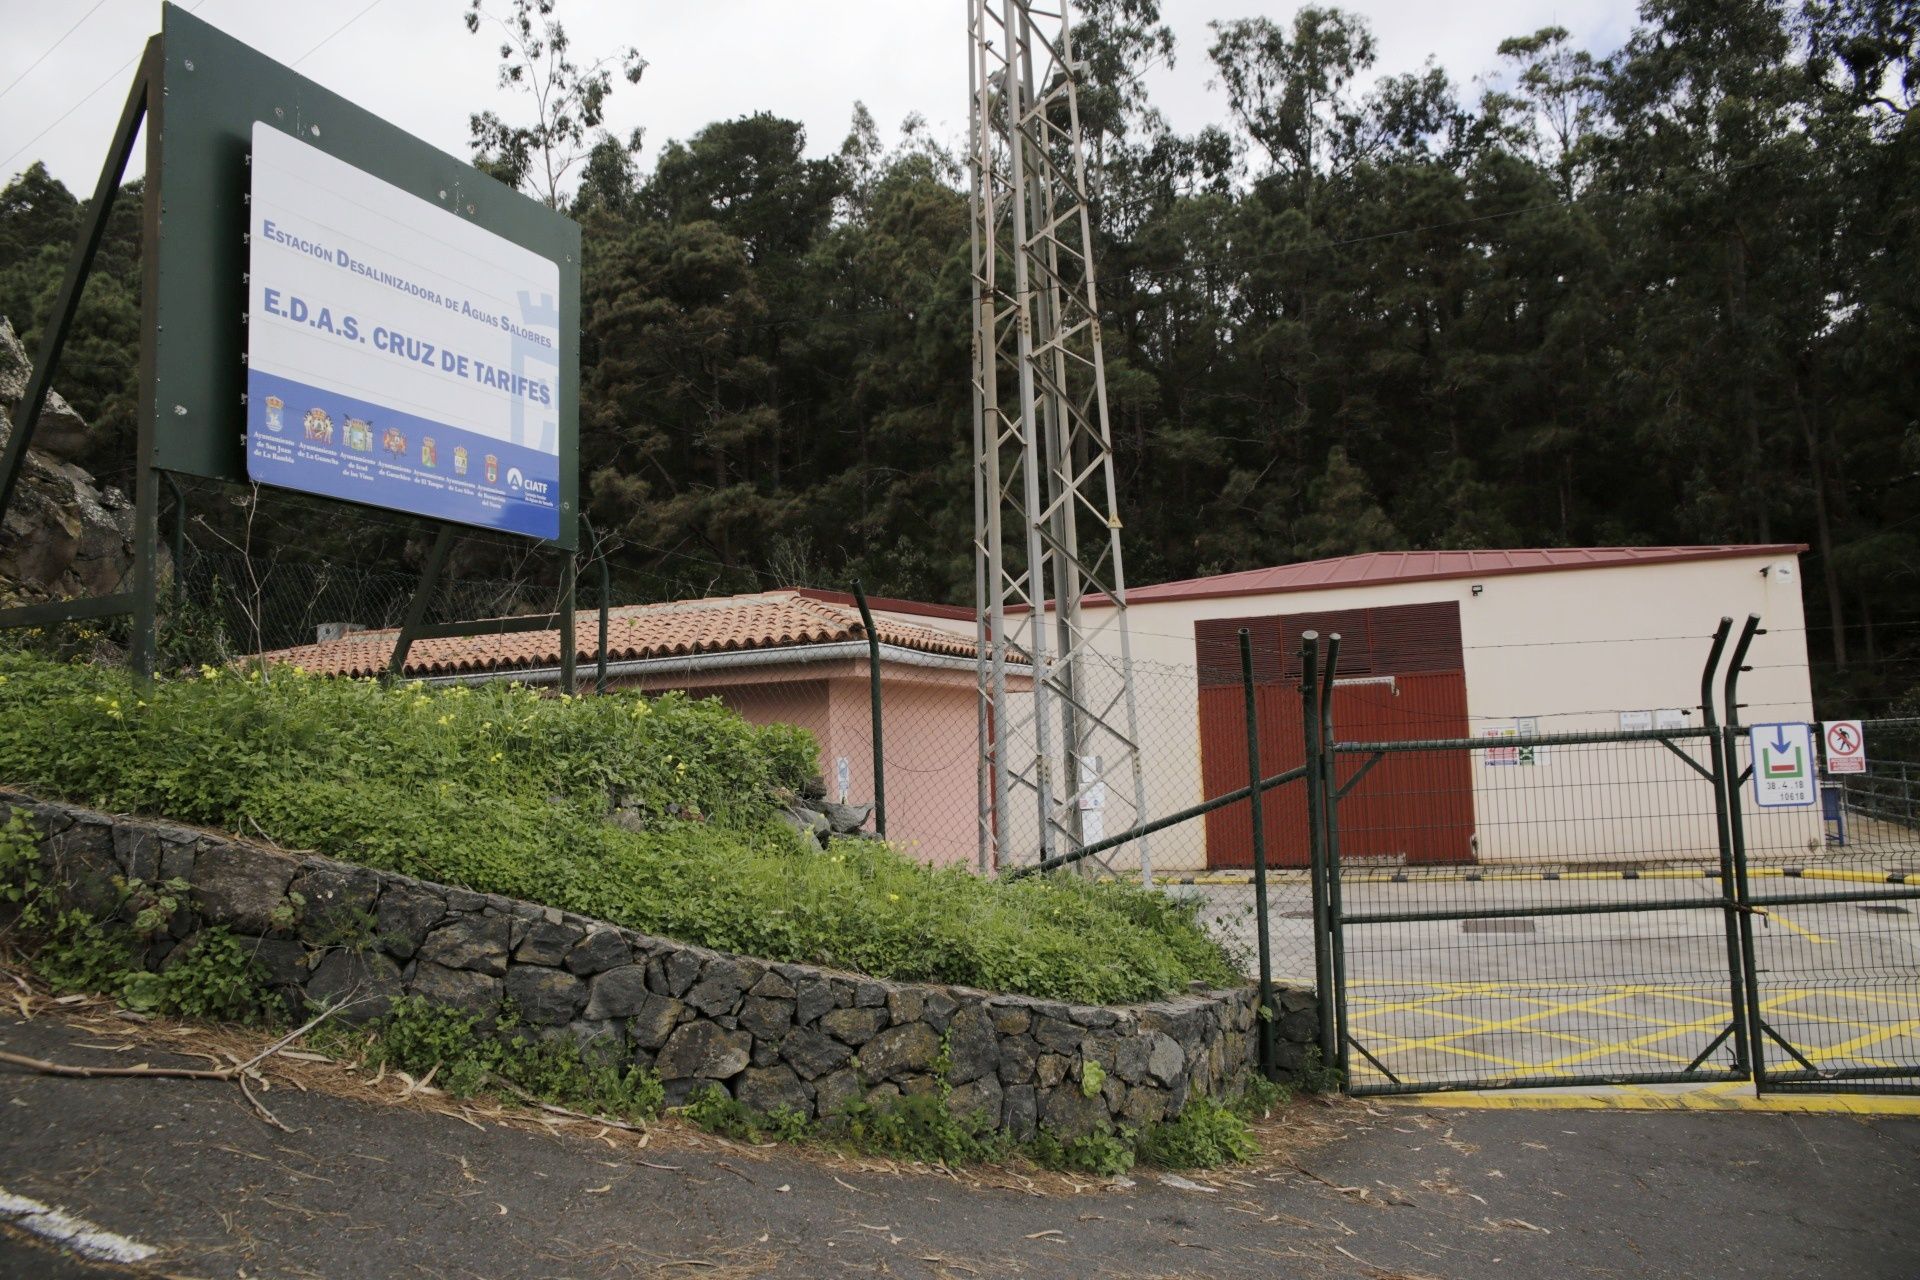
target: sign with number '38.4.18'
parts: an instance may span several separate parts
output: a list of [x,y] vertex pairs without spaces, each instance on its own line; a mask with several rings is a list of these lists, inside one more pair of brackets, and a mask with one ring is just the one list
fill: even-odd
[[1749,732],[1755,802],[1761,807],[1787,807],[1812,805],[1816,799],[1815,760],[1809,726],[1803,722],[1751,725]]

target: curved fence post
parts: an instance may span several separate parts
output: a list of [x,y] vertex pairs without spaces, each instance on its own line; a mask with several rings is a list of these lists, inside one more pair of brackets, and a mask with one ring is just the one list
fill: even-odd
[[1267,887],[1267,865],[1261,788],[1255,784],[1261,775],[1257,713],[1250,630],[1241,627],[1238,632],[1244,700],[1255,899],[1259,980],[1258,1051],[1261,1070],[1270,1079],[1275,1069],[1274,1039],[1278,1014],[1273,1003]]

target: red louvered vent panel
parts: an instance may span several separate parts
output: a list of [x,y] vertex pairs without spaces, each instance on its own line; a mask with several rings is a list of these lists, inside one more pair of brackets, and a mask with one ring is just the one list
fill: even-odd
[[[1399,675],[1463,670],[1463,655],[1458,601],[1446,601],[1372,609],[1371,614],[1372,673]],[[1348,669],[1343,646],[1341,669]]]
[[1360,609],[1344,609],[1286,615],[1281,619],[1286,676],[1297,680],[1301,671],[1300,650],[1303,633],[1310,630],[1316,632],[1323,642],[1335,633],[1341,636],[1338,669],[1349,674],[1368,674],[1374,670],[1372,636],[1373,617],[1380,610]]
[[1198,683],[1201,688],[1229,686],[1239,689],[1241,682],[1241,664],[1238,633],[1243,627],[1250,631],[1255,684],[1277,683],[1283,676],[1283,656],[1280,650],[1280,618],[1268,616],[1201,620],[1194,622]]

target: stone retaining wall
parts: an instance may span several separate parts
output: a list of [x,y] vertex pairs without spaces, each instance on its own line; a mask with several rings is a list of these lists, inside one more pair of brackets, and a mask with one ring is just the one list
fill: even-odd
[[[380,1015],[391,999],[406,993],[490,1019],[510,1004],[522,1023],[544,1035],[574,1037],[589,1051],[634,1061],[660,1073],[671,1105],[708,1081],[722,1083],[742,1102],[763,1112],[784,1106],[827,1117],[851,1101],[937,1091],[936,1063],[945,1047],[951,1106],[960,1114],[986,1113],[1019,1138],[1043,1125],[1068,1138],[1118,1123],[1138,1126],[1177,1114],[1195,1094],[1225,1094],[1243,1087],[1254,1065],[1253,989],[1203,992],[1123,1008],[1089,1006],[940,985],[890,982],[803,965],[763,962],[646,935],[550,908],[313,857],[299,857],[202,831],[0,793],[0,822],[12,807],[27,810],[42,836],[43,859],[69,901],[100,913],[119,900],[112,877],[187,881],[192,894],[144,960],[159,969],[203,927],[224,926],[254,951],[275,991],[294,1010],[354,991],[377,998],[349,1012],[360,1020]],[[1317,1026],[1313,994],[1286,990],[1279,995],[1282,1064],[1298,1067]]]

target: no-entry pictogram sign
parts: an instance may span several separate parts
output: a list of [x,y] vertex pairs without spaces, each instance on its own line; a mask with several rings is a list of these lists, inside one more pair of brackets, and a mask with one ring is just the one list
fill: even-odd
[[1831,775],[1866,773],[1867,764],[1863,729],[1860,720],[1840,720],[1823,722],[1823,735],[1826,757],[1826,772]]

